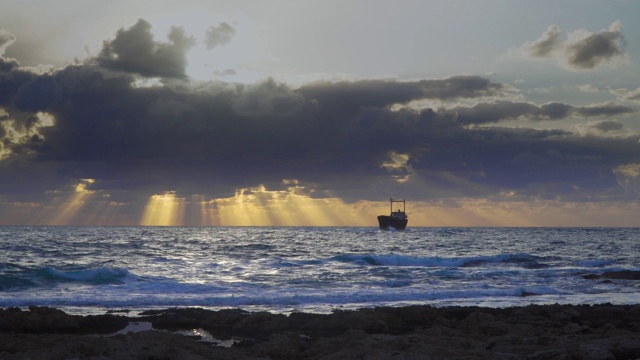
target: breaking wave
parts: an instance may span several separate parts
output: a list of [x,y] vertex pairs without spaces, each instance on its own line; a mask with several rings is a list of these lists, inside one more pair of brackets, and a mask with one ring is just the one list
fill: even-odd
[[82,282],[92,284],[123,284],[125,279],[131,275],[129,271],[125,269],[119,268],[100,267],[73,271],[64,271],[58,270],[52,267],[47,267],[42,270],[47,278],[58,280],[77,282]]

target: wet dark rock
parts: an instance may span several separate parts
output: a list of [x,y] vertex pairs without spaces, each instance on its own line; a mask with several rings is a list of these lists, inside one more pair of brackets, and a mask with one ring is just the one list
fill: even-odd
[[[364,358],[391,359],[395,358],[480,359],[640,359],[640,305],[565,305],[553,304],[499,309],[475,307],[448,307],[414,306],[395,308],[385,307],[352,311],[336,311],[330,314],[310,314],[295,312],[289,315],[237,310],[171,309],[143,312],[138,318],[109,315],[91,316],[72,316],[55,309],[34,307],[26,311],[14,308],[0,310],[0,359],[47,358],[53,359],[84,358],[104,359],[113,358],[142,359],[360,359]],[[96,336],[96,330],[120,326],[121,321],[150,321],[156,330],[112,336]],[[193,336],[186,336],[165,330],[184,330],[205,328],[213,337],[241,339],[229,348],[219,347]]]
[[0,309],[0,331],[16,331],[28,333],[109,333],[115,332],[123,328],[128,324],[129,320],[123,316],[103,315],[79,316],[70,315],[60,310],[52,308],[31,306],[28,311],[24,311],[18,308]]

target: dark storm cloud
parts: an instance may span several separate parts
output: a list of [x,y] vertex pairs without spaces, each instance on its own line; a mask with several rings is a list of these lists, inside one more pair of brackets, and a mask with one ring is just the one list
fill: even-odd
[[303,105],[304,101],[302,94],[295,92],[287,86],[283,84],[278,84],[274,79],[268,79],[267,81],[253,86],[243,86],[242,95],[234,100],[232,107],[235,112],[240,115],[252,117],[258,117],[270,115],[284,115],[293,113]]
[[345,110],[372,107],[385,107],[397,104],[401,104],[422,99],[433,99],[448,100],[484,97],[502,97],[514,90],[507,85],[493,82],[485,78],[469,75],[461,75],[437,80],[423,80],[411,82],[386,81],[382,80],[370,80],[351,82],[325,83],[312,84],[303,86],[300,90],[306,99],[317,101],[321,107],[329,104],[328,108]]
[[223,45],[229,43],[235,34],[235,29],[226,23],[222,23],[217,26],[213,26],[208,29],[205,36],[205,44],[207,49],[210,50],[219,45]]
[[151,77],[162,77],[185,78],[186,58],[187,51],[195,45],[195,39],[186,35],[183,28],[173,26],[168,36],[169,43],[155,42],[151,30],[151,25],[141,18],[132,28],[118,30],[115,39],[104,42],[102,50],[96,60],[102,66],[109,69],[133,73]]
[[21,70],[16,67],[4,74],[0,73],[0,106],[8,106],[12,105],[13,100],[20,88],[24,85],[29,83],[35,79],[37,79],[37,75],[31,72]]
[[62,96],[61,91],[56,81],[53,77],[46,75],[35,78],[33,81],[27,83],[19,88],[13,100],[16,107],[22,111],[27,111],[36,112],[41,110],[45,110],[57,102],[60,101]]
[[19,63],[17,60],[9,58],[0,57],[0,73],[7,73],[18,68],[19,67]]
[[427,98],[453,99],[501,95],[507,87],[479,77],[465,76],[412,82],[374,81],[315,85],[294,89],[270,79],[255,85],[238,85],[221,83],[165,85],[161,87],[139,88],[132,86],[133,78],[127,75],[104,74],[99,67],[71,66],[49,75],[38,76],[17,71],[0,77],[0,88],[6,83],[2,104],[10,113],[43,111],[55,117],[54,126],[40,128],[37,133],[27,134],[11,147],[16,155],[28,155],[37,162],[67,164],[78,178],[101,178],[119,186],[126,182],[131,186],[169,188],[179,183],[203,190],[217,182],[230,186],[253,185],[257,182],[280,181],[284,178],[320,179],[333,173],[347,174],[353,171],[365,174],[381,174],[378,161],[395,148],[383,139],[396,123],[409,135],[413,126],[437,128],[432,124],[411,124],[416,118],[396,119],[396,114],[384,109],[392,104]]
[[560,56],[560,61],[570,68],[580,70],[589,70],[605,64],[611,64],[620,59],[626,59],[627,55],[624,51],[625,40],[621,30],[622,26],[621,22],[616,21],[608,28],[592,34],[584,29],[569,35],[567,39],[561,39],[561,29],[556,25],[551,25],[540,38],[533,42],[525,42],[520,49],[528,56],[535,58],[553,58]]
[[[322,189],[340,195],[344,200],[379,199],[381,195],[373,184],[385,184],[385,194],[406,185],[404,194],[417,200],[445,196],[488,196],[507,188],[543,197],[586,196],[619,188],[613,169],[640,162],[639,136],[611,137],[578,134],[567,131],[486,126],[519,119],[560,121],[567,118],[624,115],[635,110],[617,103],[576,106],[559,102],[537,104],[507,100],[515,92],[510,86],[473,75],[403,82],[377,80],[309,84],[295,89],[271,79],[252,85],[215,82],[201,83],[166,79],[161,86],[135,87],[136,73],[151,76],[184,76],[184,45],[189,42],[180,31],[174,33],[169,44],[154,43],[147,23],[142,20],[129,29],[120,30],[114,40],[106,42],[97,60],[40,75],[16,67],[0,75],[0,107],[9,114],[0,118],[0,136],[5,159],[0,160],[0,188],[5,196],[28,197],[35,192],[68,188],[80,179],[95,179],[92,190],[138,190],[153,193],[207,194],[230,197],[236,188],[277,184],[288,178],[316,184],[316,196],[322,196]],[[416,110],[407,105],[418,100],[439,100],[443,107]],[[393,179],[394,168],[413,179],[403,186]],[[591,124],[603,132],[616,129],[614,121]],[[457,101],[474,99],[474,106],[451,105]],[[429,190],[413,185],[417,181],[430,185]],[[55,119],[51,125],[46,120],[46,113]],[[150,63],[136,59],[137,54]]]
[[[38,118],[24,119],[26,132],[21,141],[8,144],[14,155],[2,163],[4,175],[0,178],[3,188],[24,191],[36,180],[15,181],[17,177],[44,172],[42,166],[57,169],[48,175],[48,186],[67,186],[71,179],[90,178],[99,180],[93,186],[108,190],[142,189],[158,192],[172,190],[188,193],[215,193],[227,195],[237,187],[280,183],[284,178],[317,183],[318,189],[352,189],[351,198],[345,194],[345,200],[380,196],[366,193],[367,184],[376,179],[387,179],[389,174],[383,165],[392,153],[408,154],[408,163],[402,166],[423,179],[451,189],[458,196],[484,195],[501,187],[531,191],[535,184],[580,184],[585,189],[602,189],[616,184],[611,168],[640,160],[638,138],[612,139],[586,138],[564,131],[492,128],[469,129],[465,125],[504,121],[521,118],[559,120],[572,116],[597,116],[632,112],[629,108],[614,103],[579,107],[561,103],[537,104],[505,101],[481,103],[471,107],[413,110],[392,110],[390,106],[422,99],[449,99],[493,97],[508,93],[508,87],[474,75],[410,82],[366,81],[315,84],[293,89],[272,79],[253,85],[217,83],[195,84],[184,83],[136,89],[130,76],[105,75],[100,68],[85,65],[68,67],[53,74],[25,77],[17,70],[0,78],[0,84],[11,83],[12,95],[5,94],[5,108],[25,113],[46,112],[56,117],[54,126],[38,128]],[[441,174],[449,174],[483,187],[456,188]],[[613,123],[602,123],[599,127],[612,127]],[[410,194],[417,199],[428,195]]]

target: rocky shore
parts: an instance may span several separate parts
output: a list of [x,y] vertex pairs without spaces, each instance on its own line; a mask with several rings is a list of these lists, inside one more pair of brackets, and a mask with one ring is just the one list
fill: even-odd
[[[134,318],[116,314],[93,316],[70,315],[56,309],[41,307],[25,309],[10,308],[0,310],[0,359],[285,359],[633,359],[640,358],[640,305],[559,305],[555,304],[498,309],[475,307],[452,307],[440,308],[429,306],[388,307],[350,311],[336,311],[330,314],[293,313],[286,315],[262,312],[252,313],[240,310],[170,309],[144,312]],[[127,332],[122,330],[131,325],[138,325],[138,331]]]

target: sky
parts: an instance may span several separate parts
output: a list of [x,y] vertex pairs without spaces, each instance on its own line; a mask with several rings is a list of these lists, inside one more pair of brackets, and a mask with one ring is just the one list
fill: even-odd
[[251,1],[196,0],[156,1],[4,0],[0,6],[0,225],[377,226],[376,216],[389,213],[389,197],[406,199],[410,226],[640,226],[640,30],[638,1],[401,0]]

